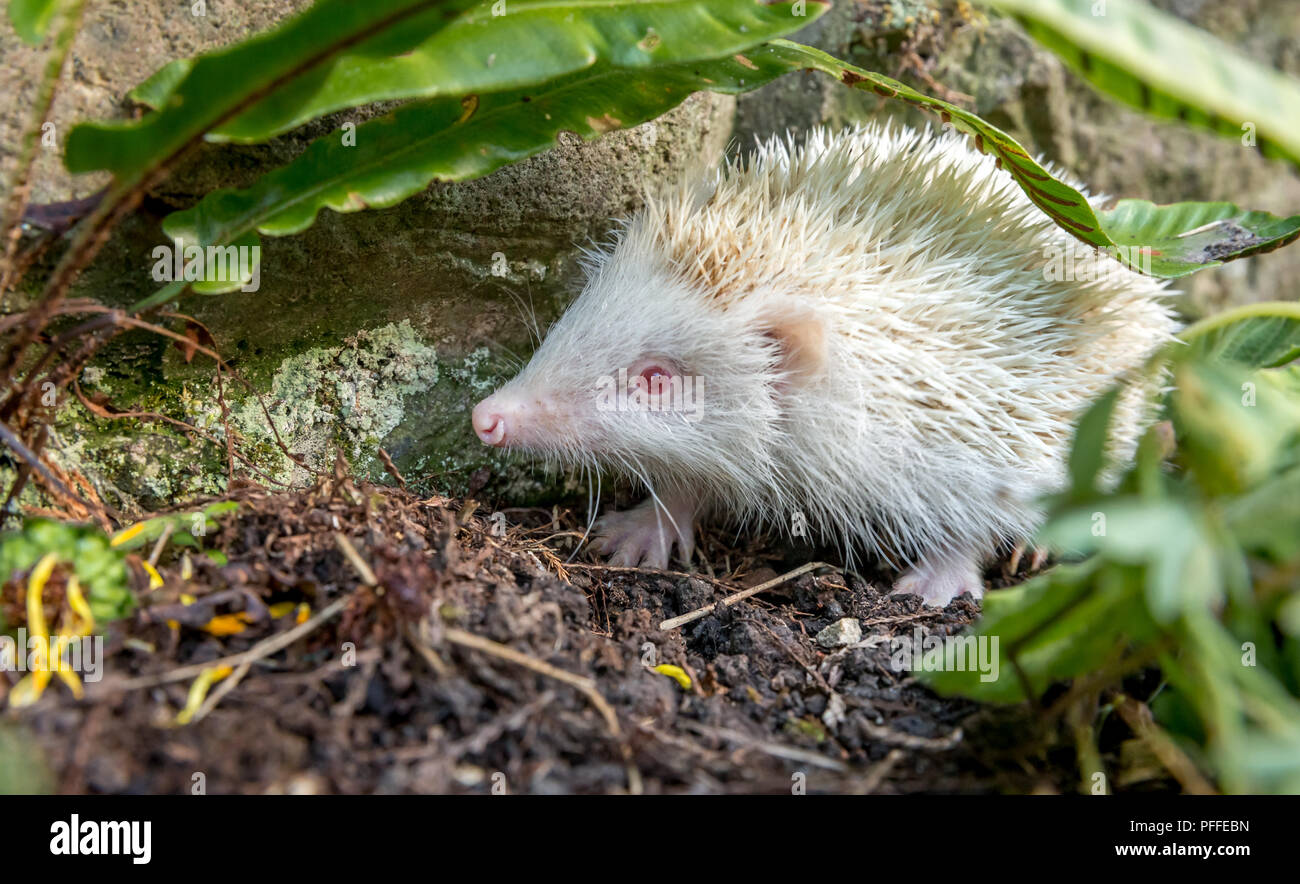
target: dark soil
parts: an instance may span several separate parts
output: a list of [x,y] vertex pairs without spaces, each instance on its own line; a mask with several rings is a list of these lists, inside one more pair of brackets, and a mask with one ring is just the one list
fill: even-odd
[[[937,695],[889,665],[889,637],[917,629],[956,633],[978,614],[977,604],[961,599],[944,610],[923,609],[916,598],[884,595],[888,582],[822,568],[675,630],[660,630],[660,621],[717,602],[735,588],[754,585],[810,560],[807,555],[729,548],[720,534],[703,534],[699,558],[714,574],[694,576],[606,568],[591,560],[564,565],[582,531],[577,517],[562,510],[507,510],[508,530],[481,507],[353,482],[340,473],[308,492],[276,495],[248,486],[234,496],[241,504],[204,543],[229,557],[223,566],[169,547],[157,566],[165,584],[150,591],[141,565],[138,612],[108,628],[106,675],[79,702],[55,679],[35,706],[5,716],[39,746],[57,789],[64,792],[151,793],[369,792],[656,793],[1051,791],[1076,788],[1072,761],[1025,749],[1026,712],[998,712]],[[186,725],[175,724],[199,669],[180,670],[255,648],[343,598],[345,607],[298,639],[211,686],[207,715]],[[827,651],[814,640],[820,630],[845,616],[860,620],[864,639],[851,647]],[[689,689],[651,666],[676,665],[691,679]]]

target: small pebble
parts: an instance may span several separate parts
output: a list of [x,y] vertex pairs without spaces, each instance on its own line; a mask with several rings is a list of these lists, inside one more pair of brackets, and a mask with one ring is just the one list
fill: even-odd
[[846,702],[840,694],[832,694],[829,702],[821,717],[822,722],[829,730],[836,730],[846,719]]
[[860,641],[862,636],[861,626],[856,618],[843,618],[828,626],[819,632],[816,637],[817,643],[822,647],[828,649],[853,645]]

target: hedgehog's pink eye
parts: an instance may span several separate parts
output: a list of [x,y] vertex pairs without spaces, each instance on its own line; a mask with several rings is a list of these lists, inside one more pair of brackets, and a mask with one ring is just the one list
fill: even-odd
[[639,376],[641,380],[643,389],[653,393],[661,393],[671,379],[671,372],[657,365],[651,365],[642,370]]

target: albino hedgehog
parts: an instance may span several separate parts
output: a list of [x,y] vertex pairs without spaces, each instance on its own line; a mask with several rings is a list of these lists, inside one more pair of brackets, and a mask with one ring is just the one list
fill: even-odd
[[[1160,298],[1164,284],[1102,256],[1093,280],[1065,280],[1043,269],[1081,246],[1037,209],[993,159],[971,150],[962,136],[875,125],[838,132],[813,130],[802,146],[778,139],[716,174],[648,198],[645,208],[625,223],[612,248],[590,256],[588,283],[517,377],[474,407],[472,424],[484,443],[543,455],[562,464],[614,468],[646,484],[651,497],[637,508],[605,516],[598,524],[598,544],[616,564],[666,567],[674,544],[683,562],[691,558],[694,519],[715,512],[746,526],[774,526],[840,545],[849,558],[866,553],[905,569],[895,587],[941,605],[962,593],[982,596],[981,561],[1029,536],[1042,516],[1034,501],[1061,485],[1074,423],[1087,404],[1169,339],[1177,327]],[[1146,414],[1149,390],[1134,386],[1122,397],[1116,415],[1117,455],[1130,454]]]

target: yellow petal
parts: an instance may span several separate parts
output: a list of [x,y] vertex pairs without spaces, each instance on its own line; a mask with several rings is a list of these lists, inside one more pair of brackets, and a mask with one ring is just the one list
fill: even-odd
[[269,606],[268,610],[272,618],[277,619],[286,615],[295,609],[295,603],[288,601],[273,604]]
[[238,634],[245,629],[250,618],[248,614],[244,612],[234,614],[213,616],[202,628],[212,634],[218,636],[222,636]]
[[692,686],[692,682],[689,676],[681,667],[670,664],[662,664],[653,668],[653,671],[672,678],[677,681],[680,687],[685,690],[690,690]]
[[43,691],[44,684],[38,685],[34,677],[36,673],[30,673],[20,680],[9,692],[9,704],[11,708],[19,708],[27,706],[35,702]]
[[48,627],[45,620],[42,601],[43,591],[57,561],[57,555],[51,551],[41,558],[31,573],[28,584],[26,601],[27,627],[29,634],[44,637],[48,637]]
[[93,614],[81,591],[79,583],[75,575],[69,578],[67,589],[67,597],[70,609],[80,619],[80,623],[74,626],[75,635],[87,635],[93,632],[94,626]]
[[300,625],[306,622],[310,618],[311,612],[310,604],[304,603],[299,604],[296,617],[296,623]]
[[217,668],[210,668],[202,671],[191,685],[187,695],[185,707],[177,715],[174,722],[178,725],[184,725],[189,723],[198,711],[207,695],[209,688],[215,680]]
[[69,667],[63,664],[62,658],[64,650],[71,641],[75,640],[74,637],[61,635],[57,639],[56,648],[51,663],[61,680],[69,687],[75,698],[79,700],[83,698],[84,693],[79,676]]
[[113,536],[110,540],[110,547],[116,547],[128,542],[145,530],[146,524],[142,521],[122,530]]
[[230,675],[233,669],[230,665],[223,665],[204,669],[192,684],[187,695],[186,705],[176,717],[175,724],[184,725],[189,723],[202,705],[212,684],[216,683]]
[[153,565],[146,561],[141,563],[150,577],[149,590],[156,589],[164,584],[164,580]]
[[31,650],[30,671],[34,673],[39,672],[46,669],[49,649],[49,638],[46,636],[29,636],[29,643],[34,644]]
[[77,700],[83,699],[84,695],[84,691],[78,675],[73,671],[66,667],[60,667],[58,673],[61,679],[69,688]]
[[18,708],[32,704],[42,695],[50,680],[51,675],[49,668],[42,668],[34,670],[22,679],[9,693],[9,702],[11,707]]

